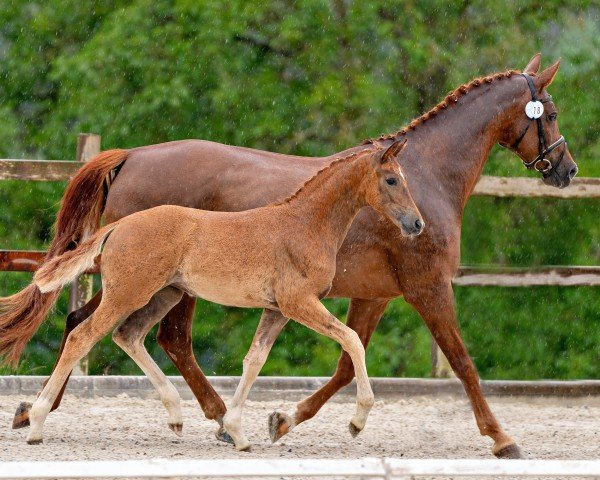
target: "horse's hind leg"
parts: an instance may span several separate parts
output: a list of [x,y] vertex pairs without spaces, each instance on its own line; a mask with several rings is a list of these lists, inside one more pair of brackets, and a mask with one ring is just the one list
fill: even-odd
[[113,332],[113,339],[136,363],[150,380],[158,392],[162,402],[167,410],[169,417],[168,425],[177,435],[181,435],[182,425],[181,399],[177,390],[160,369],[148,353],[144,345],[144,340],[148,332],[156,323],[160,321],[171,308],[181,300],[183,292],[173,287],[166,287],[154,295],[147,305],[136,311],[120,324]]
[[65,343],[64,349],[47,383],[29,411],[29,419],[31,427],[26,441],[31,444],[41,443],[43,426],[46,418],[59,393],[75,364],[89,352],[93,346],[113,328],[120,320],[128,315],[130,311],[125,311],[117,305],[102,302],[94,314],[74,329],[69,335]]
[[[70,333],[74,329],[91,315],[98,306],[102,297],[102,290],[99,290],[89,302],[79,309],[69,313],[66,320],[65,329],[55,365],[54,364],[53,370],[55,369],[62,354],[67,339]],[[29,411],[32,405],[30,402],[21,402],[17,408],[13,421],[12,428],[15,429],[23,428],[29,425]],[[61,402],[70,374],[68,375],[62,387],[52,406],[51,411],[57,410]],[[43,382],[42,388],[45,387],[49,380],[49,378]]]
[[168,312],[160,324],[157,336],[157,340],[159,344],[178,369],[198,401],[207,419],[217,420],[219,427],[216,434],[217,439],[230,443],[234,442],[222,427],[223,419],[226,409],[224,402],[209,382],[198,365],[193,352],[191,332],[196,299],[184,293],[180,302]]
[[249,450],[250,445],[242,429],[241,421],[242,409],[251,387],[267,358],[273,344],[288,320],[279,313],[268,310],[264,310],[249,350],[243,361],[243,373],[229,408],[223,419],[223,426],[233,439],[237,450]]

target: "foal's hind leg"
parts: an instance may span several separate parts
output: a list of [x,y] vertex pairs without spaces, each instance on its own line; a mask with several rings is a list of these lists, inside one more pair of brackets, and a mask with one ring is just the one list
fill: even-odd
[[[99,290],[89,302],[81,308],[70,313],[67,317],[63,337],[55,364],[53,370],[55,369],[61,356],[67,339],[70,333],[80,324],[89,317],[98,306],[101,300],[102,290]],[[15,429],[23,428],[29,425],[29,411],[32,405],[30,402],[21,402],[17,408],[13,421],[12,428]],[[70,374],[69,374],[53,404],[51,411],[56,410],[59,406],[67,384]],[[49,378],[42,383],[42,389],[48,383]]]
[[42,443],[42,435],[43,425],[48,414],[63,385],[76,363],[88,353],[95,344],[103,337],[123,318],[131,312],[124,310],[117,305],[113,305],[103,302],[93,315],[73,330],[67,338],[63,352],[58,361],[50,378],[31,408],[29,413],[30,429],[27,442],[31,444]]
[[113,340],[131,357],[147,376],[158,392],[162,402],[167,410],[169,417],[168,425],[177,435],[181,435],[182,425],[181,399],[177,390],[160,369],[148,353],[144,345],[144,340],[148,332],[182,297],[182,291],[173,287],[168,287],[155,294],[147,305],[133,313],[116,328],[113,333]]
[[237,450],[249,450],[250,445],[242,429],[241,421],[242,409],[252,385],[259,373],[267,358],[273,344],[288,320],[279,313],[268,310],[264,310],[252,341],[251,346],[243,361],[243,373],[229,408],[223,418],[223,425],[229,435],[233,438]]
[[226,409],[224,402],[212,386],[200,368],[195,358],[192,346],[192,337],[191,333],[196,299],[184,293],[180,302],[168,312],[160,324],[156,340],[178,369],[199,403],[207,419],[217,420],[219,428],[215,434],[217,439],[229,443],[234,442],[222,427],[223,419]]

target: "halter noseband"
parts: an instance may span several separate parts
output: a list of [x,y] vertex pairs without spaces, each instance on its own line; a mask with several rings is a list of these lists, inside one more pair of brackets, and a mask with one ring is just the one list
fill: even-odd
[[[515,151],[529,129],[533,120],[536,120],[538,131],[538,156],[529,162],[523,161],[523,165],[528,169],[532,168],[546,176],[553,168],[557,168],[562,161],[566,150],[566,141],[562,135],[554,142],[548,146],[546,140],[541,118],[543,111],[543,106],[541,106],[541,110],[537,110],[535,113],[526,108],[526,114],[530,121],[524,131],[510,147]],[[525,78],[528,84],[532,99],[530,103],[534,104],[538,103],[543,104],[552,100],[551,96],[544,100],[540,100],[537,96],[533,80],[527,73],[520,74]],[[553,167],[550,161],[544,158],[564,142],[565,147],[556,165]]]

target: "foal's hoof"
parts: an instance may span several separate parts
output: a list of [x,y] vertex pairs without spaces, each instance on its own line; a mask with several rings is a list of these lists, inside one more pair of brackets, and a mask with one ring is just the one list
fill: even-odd
[[27,439],[27,443],[30,445],[36,445],[43,444],[43,438],[38,438],[40,439]]
[[349,429],[350,433],[353,438],[356,438],[358,434],[362,431],[362,429],[358,427],[351,421],[349,424]]
[[181,437],[182,435],[182,430],[183,426],[182,423],[168,423],[169,428],[178,436]]
[[274,412],[269,415],[268,420],[268,425],[271,442],[274,443],[290,431],[291,427],[293,424],[291,417],[283,413],[278,412]]
[[251,444],[247,443],[239,446],[236,445],[236,450],[243,452],[251,452]]
[[231,444],[235,444],[235,443],[233,439],[227,432],[224,428],[225,427],[220,427],[215,433],[215,437],[220,441]]
[[517,444],[510,444],[500,449],[496,452],[494,452],[494,455],[499,458],[506,459],[528,459],[528,458]]
[[12,425],[12,429],[18,429],[26,427],[30,425],[29,416],[29,412],[32,406],[32,404],[28,402],[21,402],[17,408],[14,416]]

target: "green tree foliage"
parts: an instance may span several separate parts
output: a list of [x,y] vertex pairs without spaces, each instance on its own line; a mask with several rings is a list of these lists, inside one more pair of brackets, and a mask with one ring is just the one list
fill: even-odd
[[[600,176],[600,162],[595,158],[600,144],[600,5],[597,1],[535,0],[499,2],[369,0],[321,0],[252,2],[245,0],[112,0],[92,3],[63,0],[30,1],[4,0],[0,15],[0,156],[30,158],[73,158],[77,132],[90,131],[102,134],[103,148],[130,147],[185,138],[199,138],[284,152],[311,155],[327,154],[354,145],[364,138],[394,130],[436,103],[447,91],[476,76],[525,65],[534,52],[541,51],[545,65],[562,56],[562,66],[550,90],[560,111],[560,124],[583,176]],[[464,335],[482,376],[492,378],[566,378],[597,377],[600,373],[600,296],[595,288],[507,288],[457,288],[457,304]],[[509,265],[600,264],[600,208],[596,200],[541,200],[473,198],[465,211],[461,262]],[[3,248],[43,248],[51,236],[51,226],[64,185],[0,181],[0,236]],[[429,337],[417,314],[401,298],[391,303],[375,335],[368,359],[371,375],[427,375],[429,371]],[[260,314],[200,302],[194,329],[194,347],[201,365],[211,374],[237,374]],[[332,342],[292,324],[283,332],[263,372],[270,374],[328,375],[333,371],[339,350]],[[65,296],[29,347],[19,370],[25,373],[49,372],[60,338],[66,307]],[[106,339],[91,355],[93,373],[138,372],[132,363]],[[484,173],[502,175],[527,175],[512,154],[497,148]],[[0,294],[12,293],[29,281],[27,274],[0,273]],[[169,374],[175,370],[152,341],[147,344]],[[337,300],[326,303],[341,319],[345,316],[347,301]]]

